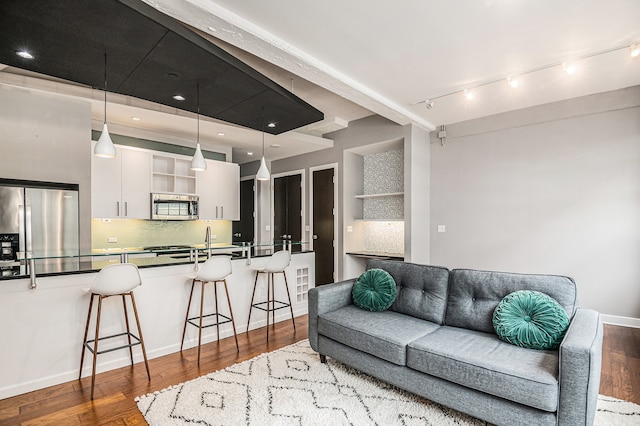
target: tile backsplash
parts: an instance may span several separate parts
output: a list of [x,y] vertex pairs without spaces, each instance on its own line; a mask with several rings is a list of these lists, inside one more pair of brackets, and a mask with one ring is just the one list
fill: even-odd
[[404,221],[375,221],[367,222],[366,220],[363,224],[364,250],[387,253],[404,253]]
[[[203,244],[207,225],[211,226],[211,233],[217,237],[212,243],[232,243],[232,221],[206,221],[202,220],[194,221],[160,221],[125,219],[92,219],[92,249],[121,248],[166,245],[188,245]],[[110,243],[109,238],[116,237],[117,242]]]

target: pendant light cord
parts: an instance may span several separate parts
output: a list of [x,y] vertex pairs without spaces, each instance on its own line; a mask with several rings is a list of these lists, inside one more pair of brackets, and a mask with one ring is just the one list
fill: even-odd
[[262,108],[262,141],[263,159],[265,156],[265,139],[264,120],[264,105]]
[[199,117],[200,113],[199,94],[199,83],[197,83],[197,144],[199,144]]
[[107,106],[107,54],[105,50],[104,63],[104,114],[104,123],[106,126],[107,122],[106,120]]

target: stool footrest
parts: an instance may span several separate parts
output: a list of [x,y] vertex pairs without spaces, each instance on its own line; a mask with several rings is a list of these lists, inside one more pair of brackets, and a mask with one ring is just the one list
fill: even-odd
[[[135,340],[131,343],[122,345],[117,347],[100,350],[96,354],[101,354],[110,352],[131,347],[142,344],[139,337],[131,333],[125,332],[121,333],[112,335],[98,338],[98,341],[101,341],[118,337],[127,336]],[[90,344],[95,342],[96,339],[86,340],[85,344],[86,348],[92,353],[94,353],[94,347]]]
[[[217,314],[218,317],[223,319],[216,322],[201,325],[203,329],[204,328],[227,323],[232,322],[231,318],[225,315],[221,314]],[[200,316],[195,316],[197,317],[188,318],[187,322],[192,325],[196,327],[200,328],[199,322]],[[203,315],[202,317],[203,319],[209,317],[216,316],[216,312],[211,314]],[[193,322],[197,320],[197,322]]]
[[[260,310],[268,312],[274,310],[282,309],[291,306],[290,304],[283,302],[275,300],[273,301],[269,301],[257,303],[253,304],[252,307],[253,307]],[[273,308],[269,307],[269,305],[273,303],[277,305],[273,307]],[[262,307],[261,305],[267,305],[267,308]]]

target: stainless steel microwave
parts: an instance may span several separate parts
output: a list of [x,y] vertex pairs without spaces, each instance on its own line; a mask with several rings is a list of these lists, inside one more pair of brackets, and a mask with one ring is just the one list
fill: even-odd
[[199,197],[195,195],[167,194],[163,193],[151,193],[151,220],[199,220],[198,209]]

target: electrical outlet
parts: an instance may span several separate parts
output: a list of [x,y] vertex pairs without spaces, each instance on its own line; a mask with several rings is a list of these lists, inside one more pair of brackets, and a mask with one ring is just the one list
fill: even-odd
[[353,226],[347,226],[347,231],[348,233],[353,232]]
[[217,236],[218,235],[214,234],[212,236],[211,234],[211,239],[213,240],[217,240]]
[[116,243],[118,241],[117,238],[118,237],[108,237],[108,242],[111,243]]
[[269,232],[271,229],[270,225],[266,225],[265,227],[265,231]]
[[444,225],[438,225],[437,227],[437,231],[438,233],[442,233],[446,232],[446,226]]

